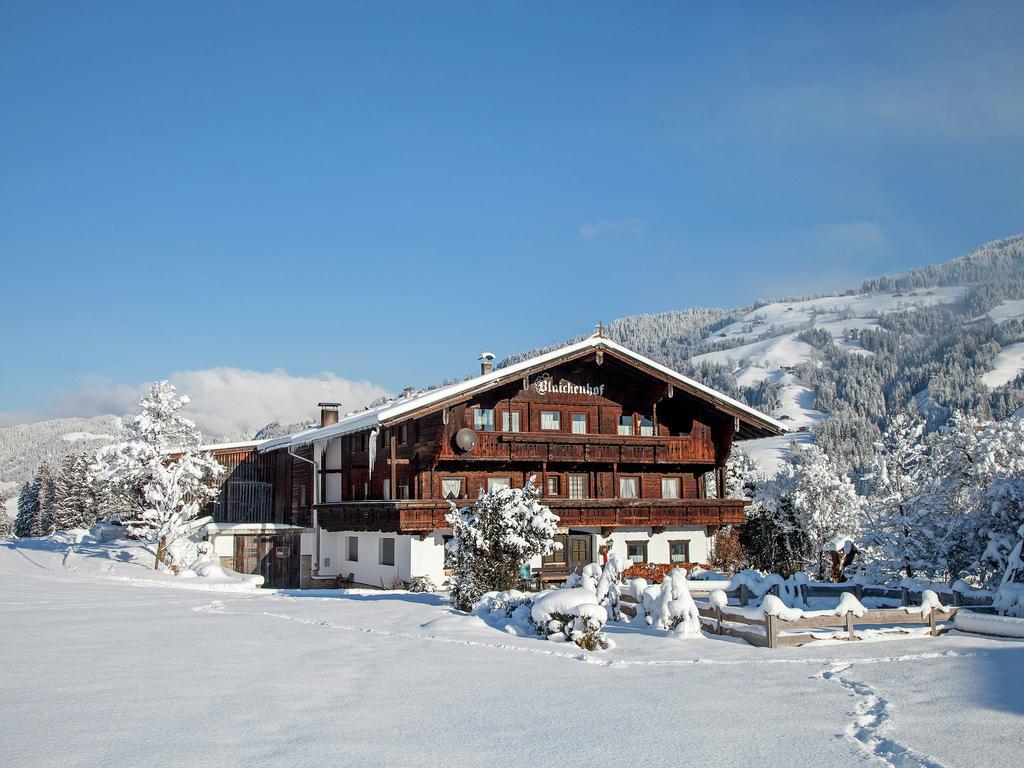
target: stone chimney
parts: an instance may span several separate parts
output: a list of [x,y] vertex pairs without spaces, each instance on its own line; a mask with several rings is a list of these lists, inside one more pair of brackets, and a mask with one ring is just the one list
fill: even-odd
[[339,418],[339,413],[340,403],[336,402],[321,402],[317,404],[321,411],[321,428],[338,423]]
[[493,371],[493,361],[495,357],[494,353],[486,352],[482,352],[479,358],[480,362],[480,369],[481,375],[487,374]]

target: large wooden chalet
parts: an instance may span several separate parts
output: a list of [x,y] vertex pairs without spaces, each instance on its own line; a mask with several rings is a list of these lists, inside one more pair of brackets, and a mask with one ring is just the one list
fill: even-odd
[[745,500],[709,497],[704,477],[717,472],[717,488],[724,487],[724,467],[734,440],[778,435],[786,430],[778,421],[644,357],[599,334],[498,370],[485,358],[479,376],[453,385],[403,396],[339,419],[337,404],[321,404],[321,425],[286,437],[217,450],[230,471],[214,513],[219,522],[210,531],[218,552],[236,570],[265,573],[271,586],[333,586],[341,581],[385,587],[427,574],[438,584],[445,580],[445,542],[450,533],[445,518],[451,503],[470,505],[481,490],[521,485],[534,476],[548,504],[561,519],[562,552],[532,564],[538,571],[563,572],[597,560],[602,545],[633,560],[665,563],[707,560],[711,535],[721,526],[744,521]]

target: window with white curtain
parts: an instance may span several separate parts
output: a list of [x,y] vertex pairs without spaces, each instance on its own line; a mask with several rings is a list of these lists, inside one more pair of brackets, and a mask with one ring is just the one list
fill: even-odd
[[587,476],[584,474],[570,474],[568,478],[568,493],[570,499],[582,499],[587,498]]
[[661,490],[663,499],[680,499],[680,478],[676,477],[663,477],[661,481]]
[[635,477],[620,477],[619,482],[620,489],[619,497],[626,499],[639,498],[639,478]]
[[519,411],[507,411],[502,413],[503,432],[520,432],[521,414]]
[[479,431],[494,432],[494,409],[480,408],[474,409],[474,428]]
[[442,497],[446,499],[459,499],[462,495],[462,490],[463,478],[454,477],[442,478]]
[[560,411],[541,411],[541,430],[560,430]]
[[571,416],[571,423],[572,433],[577,434],[587,434],[587,415],[584,413],[573,413]]
[[511,484],[509,477],[489,477],[487,480],[487,490],[492,491],[504,488],[509,488]]
[[652,420],[641,416],[639,432],[641,436],[653,436],[654,432],[653,424]]
[[633,435],[633,417],[628,415],[624,415],[619,417],[618,428],[618,435]]

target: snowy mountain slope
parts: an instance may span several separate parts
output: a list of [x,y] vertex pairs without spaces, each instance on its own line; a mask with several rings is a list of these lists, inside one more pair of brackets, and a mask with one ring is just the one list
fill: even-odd
[[100,416],[91,418],[63,418],[13,426],[0,429],[0,482],[15,488],[29,479],[44,459],[56,467],[69,453],[93,451],[110,441],[117,439],[123,430],[123,418],[116,416]]
[[736,321],[720,329],[704,340],[705,344],[724,339],[741,339],[747,341],[757,338],[767,330],[776,333],[815,326],[825,328],[836,336],[845,334],[849,329],[870,327],[877,324],[875,320],[882,315],[936,304],[951,303],[962,297],[967,289],[961,286],[917,290],[905,293],[901,292],[827,296],[810,299],[778,302],[758,306]]

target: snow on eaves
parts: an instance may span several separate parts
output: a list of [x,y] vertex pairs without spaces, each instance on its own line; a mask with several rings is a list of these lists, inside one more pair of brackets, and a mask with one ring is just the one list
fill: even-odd
[[753,420],[781,433],[788,432],[788,426],[745,404],[635,352],[610,339],[596,334],[585,339],[470,379],[440,388],[387,401],[380,405],[347,415],[334,424],[326,427],[315,427],[292,434],[268,440],[258,447],[261,452],[287,447],[299,446],[336,436],[349,434],[388,424],[412,412],[447,401],[452,398],[516,378],[523,372],[548,363],[553,363],[583,350],[602,348],[612,351],[656,370],[668,378],[704,394],[711,399],[747,415]]

